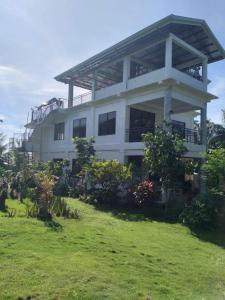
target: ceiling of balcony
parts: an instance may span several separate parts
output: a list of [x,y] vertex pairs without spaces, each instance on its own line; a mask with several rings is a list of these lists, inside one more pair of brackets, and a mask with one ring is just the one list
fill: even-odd
[[[127,55],[132,55],[133,59],[140,60],[146,65],[146,70],[149,68],[157,68],[163,64],[165,47],[164,47],[163,43],[157,43],[163,40],[171,33],[176,34],[175,35],[200,51],[208,57],[208,62],[211,63],[225,58],[225,51],[216,38],[205,21],[203,20],[171,15],[149,26],[125,39],[111,47],[90,58],[65,72],[55,77],[56,80],[66,83],[73,82],[74,85],[87,89],[91,89],[91,84],[93,76],[93,72],[97,70],[98,72],[97,78],[98,84],[97,88],[101,88],[118,82],[122,80],[122,58]],[[183,53],[180,56],[181,63],[183,63],[182,59]],[[152,48],[151,46],[155,44]]]

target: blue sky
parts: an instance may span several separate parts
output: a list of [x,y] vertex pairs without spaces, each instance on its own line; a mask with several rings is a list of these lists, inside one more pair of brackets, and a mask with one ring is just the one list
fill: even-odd
[[[156,0],[59,0],[1,0],[0,5],[0,39],[1,43],[0,52],[0,118],[4,119],[4,123],[0,124],[0,130],[9,136],[16,132],[23,131],[23,126],[26,122],[28,113],[32,107],[49,99],[54,96],[67,98],[67,86],[54,80],[53,77],[111,45],[158,20],[172,13],[185,16],[205,19],[221,43],[225,48],[225,1],[221,0],[208,1],[204,0],[178,0]],[[222,119],[221,109],[225,107],[225,60],[209,65],[209,77],[212,81],[209,91],[219,96],[219,99],[208,105],[208,116],[211,120],[221,123]],[[76,89],[74,94],[80,94],[82,90]]]

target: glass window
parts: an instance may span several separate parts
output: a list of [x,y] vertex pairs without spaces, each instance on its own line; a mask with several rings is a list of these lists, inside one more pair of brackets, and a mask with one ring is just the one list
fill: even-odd
[[82,119],[77,119],[73,121],[73,137],[78,137],[83,138],[81,137],[86,137],[86,118],[80,118]]
[[107,135],[111,135],[115,134],[116,126],[116,111],[111,112],[102,114],[99,115],[99,119],[98,134],[100,136]]
[[64,140],[65,124],[64,122],[60,123],[55,124],[54,131],[54,140]]
[[173,134],[177,134],[179,137],[184,138],[185,138],[185,123],[180,121],[172,120],[172,132]]

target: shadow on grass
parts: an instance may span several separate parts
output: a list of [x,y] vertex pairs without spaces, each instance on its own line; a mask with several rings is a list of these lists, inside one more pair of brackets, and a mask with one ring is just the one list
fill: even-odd
[[154,204],[151,206],[141,208],[137,207],[120,206],[104,205],[95,205],[95,209],[106,212],[111,212],[113,216],[114,216],[119,219],[125,221],[137,222],[142,221],[159,221],[169,223],[177,223],[177,217],[176,217],[172,214],[170,214],[166,213],[165,208],[161,205],[160,207],[158,204]]
[[[178,220],[178,216],[173,214],[166,212],[164,207],[160,207],[156,205],[151,206],[143,208],[130,208],[125,206],[121,207],[117,207],[108,205],[107,206],[103,205],[95,205],[95,209],[106,212],[111,212],[113,216],[121,220],[126,221],[132,222],[149,221],[149,222],[156,221],[171,224],[181,223]],[[192,235],[205,242],[209,242],[225,249],[225,232],[223,232],[214,228],[202,229],[196,229],[190,228]]]
[[48,220],[44,221],[45,226],[47,227],[53,231],[58,232],[63,230],[63,226],[59,223],[53,220]]
[[213,243],[214,244],[224,249],[225,249],[225,232],[219,231],[215,229],[207,229],[203,230],[197,229],[192,229],[192,235],[205,242]]

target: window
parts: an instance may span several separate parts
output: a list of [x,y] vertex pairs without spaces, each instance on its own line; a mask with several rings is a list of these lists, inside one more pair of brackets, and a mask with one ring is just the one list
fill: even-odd
[[98,134],[99,136],[110,135],[115,134],[116,126],[116,111],[111,112],[102,114],[99,115],[99,121]]
[[173,134],[177,134],[180,138],[185,138],[185,123],[180,121],[172,120],[172,132]]
[[86,118],[80,118],[82,119],[77,119],[73,121],[73,137],[78,137],[83,138],[81,137],[86,137]]
[[64,139],[65,123],[63,122],[64,123],[59,123],[55,124],[54,131],[54,140],[64,140]]

